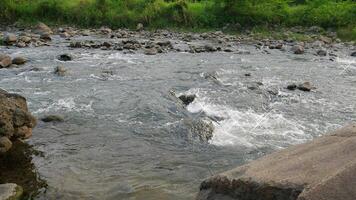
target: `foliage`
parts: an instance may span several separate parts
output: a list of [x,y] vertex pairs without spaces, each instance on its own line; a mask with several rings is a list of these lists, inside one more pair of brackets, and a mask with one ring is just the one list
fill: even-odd
[[[0,9],[0,22],[11,23],[17,21],[29,22],[34,21],[42,21],[56,23],[61,23],[74,24],[84,26],[99,26],[106,25],[112,27],[134,27],[138,22],[143,23],[147,26],[155,28],[170,27],[203,28],[214,28],[221,27],[229,23],[234,24],[238,23],[244,27],[265,26],[273,27],[277,25],[286,26],[313,26],[317,25],[326,28],[333,28],[355,27],[356,21],[356,2],[352,0],[1,0]],[[355,30],[352,28],[348,28],[347,30]]]

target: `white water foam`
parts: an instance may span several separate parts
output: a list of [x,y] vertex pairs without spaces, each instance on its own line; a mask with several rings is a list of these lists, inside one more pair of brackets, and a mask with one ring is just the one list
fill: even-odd
[[312,138],[310,136],[305,134],[303,130],[303,126],[294,121],[286,119],[282,114],[271,111],[267,113],[258,113],[252,110],[247,110],[241,111],[225,105],[217,105],[213,103],[209,103],[209,98],[199,95],[199,90],[195,89],[198,94],[197,99],[186,108],[192,113],[203,112],[210,117],[222,119],[221,121],[213,122],[215,127],[213,139],[211,141],[212,144],[220,146],[241,146],[249,148],[270,147],[277,149],[282,148],[288,145],[302,143]]
[[62,110],[63,111],[78,111],[76,112],[85,111],[94,111],[92,110],[92,106],[93,102],[92,101],[88,104],[79,104],[75,102],[74,98],[70,97],[68,98],[60,99],[56,102],[49,105],[47,107],[38,109],[39,110],[32,112],[35,113],[35,114],[49,112],[58,111]]

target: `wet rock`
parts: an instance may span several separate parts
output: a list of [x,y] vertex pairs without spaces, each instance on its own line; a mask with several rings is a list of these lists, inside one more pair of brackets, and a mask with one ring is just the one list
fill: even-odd
[[245,73],[244,76],[249,77],[251,76],[251,73]]
[[63,66],[57,66],[54,71],[55,74],[59,76],[65,76],[66,75],[68,70]]
[[17,39],[16,35],[14,34],[8,33],[10,34],[6,34],[4,38],[4,43],[8,45],[12,45],[12,44],[16,43]]
[[298,86],[297,88],[302,91],[311,91],[311,90],[316,88],[312,86],[310,82],[305,82],[299,85]]
[[317,55],[322,56],[326,56],[327,55],[327,51],[323,49],[317,51]]
[[49,122],[63,122],[64,120],[65,119],[61,116],[57,115],[47,115],[49,116],[44,116],[46,117],[41,118],[41,121],[48,123]]
[[356,57],[356,51],[352,53],[351,52],[350,56],[355,57]]
[[188,130],[187,129],[188,138],[195,139],[193,138],[198,138],[199,140],[203,142],[207,142],[213,137],[214,127],[213,123],[210,120],[206,119],[185,119],[183,122],[185,126],[186,126]]
[[76,42],[71,42],[69,46],[72,48],[82,48],[83,47],[83,43],[79,41],[74,41]]
[[150,49],[145,49],[144,52],[144,54],[149,55],[156,55],[158,52],[159,51],[155,48],[148,48]]
[[142,23],[138,23],[136,27],[137,32],[138,31],[142,31],[144,28],[143,24]]
[[20,41],[16,43],[16,47],[22,48],[27,47],[27,44],[24,42]]
[[62,38],[70,38],[71,37],[70,34],[67,33],[67,32],[63,32],[58,35]]
[[0,184],[0,200],[18,200],[22,199],[23,194],[23,190],[22,187],[16,184],[12,183],[9,183],[5,184]]
[[224,48],[224,50],[222,51],[227,52],[233,52],[233,49],[229,48]]
[[241,55],[246,55],[251,54],[251,52],[247,50],[242,49],[238,49],[235,53]]
[[110,28],[102,27],[100,30],[101,33],[104,34],[111,34],[112,32],[112,30]]
[[26,63],[27,61],[27,59],[23,57],[15,57],[12,61],[12,63],[18,65],[22,65]]
[[4,54],[0,54],[0,68],[5,68],[9,67],[12,63],[12,60],[10,56]]
[[53,34],[53,32],[51,28],[50,28],[45,24],[41,22],[37,24],[35,28],[35,31],[34,32],[38,34],[43,34],[47,33],[48,35]]
[[194,101],[196,97],[196,95],[194,94],[192,95],[182,95],[178,97],[184,104],[184,105],[188,105]]
[[71,55],[69,54],[62,54],[58,56],[58,60],[63,61],[71,61],[73,59]]
[[43,33],[40,35],[40,39],[41,39],[45,41],[51,41],[52,39],[50,34],[48,33]]
[[327,44],[331,44],[332,43],[332,39],[328,37],[324,36],[320,36],[320,40],[325,43]]
[[303,54],[304,52],[304,47],[300,45],[296,45],[292,47],[291,50],[294,54]]
[[20,36],[18,40],[25,43],[30,43],[31,41],[31,37],[27,36]]
[[3,90],[0,90],[0,137],[6,137],[10,140],[14,140],[18,138],[25,139],[32,135],[32,129],[36,124],[36,120],[28,111],[26,100],[25,98],[19,95],[15,94],[9,93]]
[[354,151],[356,144],[356,124],[353,123],[310,142],[291,147],[268,155],[244,165],[212,177],[204,181],[200,186],[200,191],[196,199],[201,200],[230,200],[234,199],[243,200],[354,200],[356,195],[356,189],[355,185],[356,177],[356,151]]
[[12,146],[12,142],[10,141],[8,137],[0,137],[0,155],[5,153],[9,150],[10,150]]
[[290,90],[296,90],[297,89],[297,85],[295,84],[291,84],[287,86],[287,89]]

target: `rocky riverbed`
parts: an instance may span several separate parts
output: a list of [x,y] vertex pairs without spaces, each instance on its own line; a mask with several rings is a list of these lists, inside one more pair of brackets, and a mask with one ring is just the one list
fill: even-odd
[[[35,173],[29,176],[29,180],[39,179],[47,182],[48,186],[41,181],[32,188],[23,185],[26,191],[38,199],[194,199],[199,191],[200,182],[212,175],[240,165],[274,151],[308,141],[355,119],[355,102],[356,98],[355,81],[356,71],[355,44],[351,42],[342,42],[332,34],[322,35],[313,32],[309,42],[302,42],[291,39],[279,40],[269,39],[257,40],[250,35],[228,35],[220,31],[205,33],[183,33],[164,30],[146,31],[140,26],[135,30],[101,28],[97,29],[79,29],[71,27],[51,28],[41,23],[31,28],[3,27],[0,34],[3,38],[0,48],[0,81],[2,89],[27,97],[28,108],[22,108],[30,120],[36,117],[38,122],[32,136],[28,141],[38,153],[25,160]],[[19,135],[20,130],[34,128],[34,120],[19,124],[16,120],[11,122],[13,131],[7,139],[12,140],[13,135]],[[13,108],[10,113],[17,116]],[[7,108],[16,102],[9,102]]]

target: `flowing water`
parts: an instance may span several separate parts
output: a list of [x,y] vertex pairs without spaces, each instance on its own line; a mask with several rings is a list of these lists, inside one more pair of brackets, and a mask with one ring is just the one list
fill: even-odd
[[[33,161],[40,175],[48,184],[48,188],[39,195],[36,199],[93,199],[97,200],[138,199],[193,199],[198,191],[200,182],[205,178],[240,165],[265,154],[291,145],[305,142],[356,119],[356,59],[348,56],[348,50],[345,46],[338,52],[339,56],[336,61],[331,61],[326,57],[319,57],[309,53],[302,55],[294,55],[287,51],[269,50],[269,55],[248,45],[238,47],[252,52],[244,55],[223,52],[194,54],[186,53],[169,53],[150,56],[139,54],[124,54],[116,50],[70,49],[65,41],[56,38],[52,46],[19,49],[1,47],[0,50],[13,56],[20,55],[31,59],[23,68],[0,69],[0,84],[3,89],[24,95],[27,99],[31,112],[38,118],[51,114],[61,114],[66,120],[62,123],[39,123],[29,141],[38,150],[43,152],[43,156],[34,156]],[[215,131],[212,139],[208,144],[186,138],[181,128],[183,119],[194,119],[202,113],[214,118]],[[284,89],[290,83],[298,83],[308,81],[318,88],[311,92],[291,91]],[[197,94],[197,99],[185,109],[176,98],[170,94],[172,90],[177,94]],[[63,65],[69,69],[68,76],[60,77],[53,74],[54,66]],[[71,53],[74,57],[74,61],[62,62],[55,57],[62,53]],[[248,72],[252,76],[244,76]],[[31,70],[35,67],[41,70]]]

